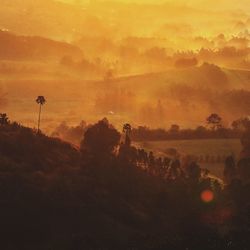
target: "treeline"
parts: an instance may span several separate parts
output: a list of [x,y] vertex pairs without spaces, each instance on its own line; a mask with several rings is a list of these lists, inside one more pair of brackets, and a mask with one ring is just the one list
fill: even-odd
[[171,129],[167,130],[163,129],[151,129],[147,127],[143,126],[140,126],[136,128],[133,128],[131,136],[134,141],[141,141],[174,140],[182,140],[205,139],[221,139],[228,138],[226,139],[235,138],[240,138],[242,134],[242,131],[237,130],[229,128],[220,128],[216,130],[212,130],[205,128],[207,127],[200,126],[195,129],[181,129],[175,130]]
[[[237,119],[232,122],[231,127],[223,127],[222,122],[222,118],[217,114],[211,114],[206,120],[206,126],[201,125],[194,129],[182,129],[179,125],[175,124],[171,125],[170,129],[157,128],[159,129],[153,129],[146,126],[131,127],[130,135],[131,141],[153,141],[176,140],[183,140],[206,139],[237,139],[241,138],[242,134],[250,128],[250,119],[247,117]],[[83,138],[86,131],[91,125],[86,123],[85,121],[81,121],[78,125],[74,126],[69,126],[67,122],[63,122],[57,126],[51,135],[54,137],[58,137],[62,139],[72,143],[76,145],[80,145],[80,143]]]
[[138,141],[174,140],[181,140],[204,139],[225,139],[240,138],[244,131],[250,130],[250,121],[249,117],[245,117],[237,119],[232,122],[231,127],[224,127],[222,122],[222,118],[216,113],[212,113],[211,115],[207,117],[206,122],[206,126],[201,125],[194,129],[181,129],[179,125],[173,124],[168,130],[159,128],[160,129],[151,129],[145,126],[140,126],[136,128],[133,128],[131,135],[133,140]]

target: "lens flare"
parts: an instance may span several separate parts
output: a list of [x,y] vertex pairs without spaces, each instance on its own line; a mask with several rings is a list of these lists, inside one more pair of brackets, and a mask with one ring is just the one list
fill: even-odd
[[210,190],[206,190],[202,192],[201,195],[201,200],[206,203],[209,203],[213,201],[214,199],[214,195],[212,191]]

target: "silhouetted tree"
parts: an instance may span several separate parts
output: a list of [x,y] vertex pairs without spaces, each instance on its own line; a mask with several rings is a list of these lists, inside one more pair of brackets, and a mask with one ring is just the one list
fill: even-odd
[[41,109],[42,105],[44,105],[46,101],[44,97],[45,96],[38,96],[36,100],[36,101],[39,105],[39,109],[38,124],[38,131],[37,131],[39,134],[40,130],[40,125],[41,113]]
[[171,179],[175,180],[176,179],[180,176],[182,171],[180,167],[181,167],[180,165],[180,161],[177,159],[173,159],[170,163],[170,165],[168,171],[167,178],[170,179]]
[[239,177],[243,184],[248,184],[249,186],[250,182],[250,158],[244,158],[240,159],[240,160],[237,165],[239,174]]
[[199,180],[201,176],[201,169],[199,165],[195,162],[190,162],[192,163],[188,165],[186,169],[186,170],[188,177],[192,183],[198,183]]
[[241,154],[241,156],[239,157],[244,158],[250,158],[250,131],[245,131],[242,136],[241,141],[242,146],[243,148]]
[[125,123],[123,127],[123,131],[125,134],[125,146],[130,146],[131,142],[130,136],[132,129],[130,124],[126,123],[126,125]]
[[170,131],[172,133],[178,133],[180,130],[180,126],[176,124],[175,124],[171,125],[169,132]]
[[218,129],[222,127],[222,119],[218,114],[214,113],[212,113],[206,120],[207,123],[210,127],[211,125],[212,130],[214,130]]
[[152,171],[154,167],[155,163],[155,159],[154,155],[152,151],[150,151],[148,157],[149,170]]
[[232,122],[232,128],[236,130],[246,130],[250,129],[250,119],[247,117],[243,118],[241,118],[236,120]]
[[250,183],[250,130],[248,130],[244,132],[241,139],[241,143],[243,147],[240,157],[241,158],[237,165],[238,169],[239,176],[243,183]]
[[58,137],[62,139],[72,143],[76,145],[80,145],[80,143],[83,138],[85,132],[87,128],[87,125],[85,121],[81,121],[78,125],[74,126],[68,126],[66,122],[64,121],[52,132],[52,136],[54,137]]
[[88,128],[84,135],[84,138],[81,143],[81,151],[84,152],[84,151],[89,153],[96,157],[105,156],[111,156],[113,153],[116,146],[118,146],[120,139],[120,133],[109,123],[107,119],[103,119],[94,125]]
[[8,117],[6,113],[0,113],[0,125],[5,125],[9,123],[9,121]]
[[233,157],[234,156],[230,156],[226,158],[225,162],[224,173],[223,172],[224,176],[224,180],[226,184],[230,184],[232,181],[236,176],[236,166],[235,161]]

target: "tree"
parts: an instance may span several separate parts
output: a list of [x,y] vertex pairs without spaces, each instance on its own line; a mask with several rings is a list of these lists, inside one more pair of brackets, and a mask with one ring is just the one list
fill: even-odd
[[5,125],[9,123],[9,120],[6,113],[0,113],[0,125]]
[[126,146],[130,146],[131,142],[130,136],[132,129],[131,125],[127,123],[126,124],[125,123],[123,127],[123,131],[125,134],[125,144]]
[[218,114],[214,113],[212,113],[206,120],[207,124],[213,129],[211,130],[215,130],[218,129],[222,127],[222,119]]
[[247,117],[243,118],[241,118],[236,120],[232,122],[232,128],[235,130],[249,130],[250,128],[250,119]]
[[236,167],[235,160],[233,156],[228,156],[225,160],[224,173],[223,171],[224,179],[225,184],[230,184],[232,181],[236,176]]
[[85,133],[84,138],[81,143],[81,151],[89,153],[97,158],[100,157],[102,158],[108,156],[112,155],[116,146],[118,146],[120,139],[120,133],[109,123],[107,119],[103,119],[97,123],[90,127],[89,127]]
[[39,134],[40,130],[40,123],[41,113],[41,109],[42,105],[44,105],[46,101],[44,97],[45,96],[38,96],[36,100],[36,101],[39,105],[39,109],[38,124],[38,131],[37,131]]
[[248,130],[249,131],[245,131],[242,135],[241,139],[241,143],[243,148],[241,152],[241,156],[239,157],[244,158],[249,158],[250,160],[250,131]]
[[191,162],[186,168],[187,175],[191,182],[196,183],[198,183],[201,176],[201,169],[199,165],[195,162]]
[[180,130],[180,126],[176,124],[172,124],[174,125],[171,125],[169,132],[174,133],[178,133]]

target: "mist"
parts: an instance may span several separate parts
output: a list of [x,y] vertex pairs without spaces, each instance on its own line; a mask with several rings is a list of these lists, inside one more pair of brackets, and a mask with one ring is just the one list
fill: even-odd
[[[37,106],[33,99],[38,95],[45,95],[48,101],[44,108],[43,121],[44,130],[49,133],[64,121],[75,127],[81,120],[92,122],[107,116],[111,122],[119,127],[125,122],[137,125],[145,125],[155,127],[168,127],[172,123],[177,123],[184,127],[193,127],[203,123],[206,116],[213,112],[220,113],[226,125],[230,123],[233,114],[238,117],[249,114],[248,106],[250,70],[249,51],[250,34],[248,30],[250,23],[248,8],[243,8],[243,3],[237,3],[237,10],[232,3],[228,4],[210,2],[205,9],[201,9],[201,3],[197,1],[180,2],[177,4],[172,1],[166,3],[158,2],[113,1],[109,2],[97,1],[56,1],[48,0],[41,2],[15,0],[11,2],[3,0],[0,12],[1,20],[0,43],[0,75],[4,93],[8,93],[8,105],[6,105],[6,96],[1,94],[1,105],[11,118],[31,127],[36,127]],[[229,11],[222,11],[219,6],[226,6]]]

